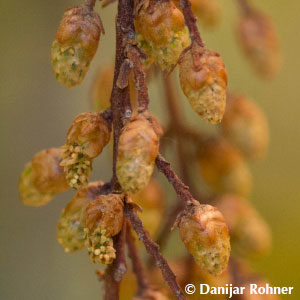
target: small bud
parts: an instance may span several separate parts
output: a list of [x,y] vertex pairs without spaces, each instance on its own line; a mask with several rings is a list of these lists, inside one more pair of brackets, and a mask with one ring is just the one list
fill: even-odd
[[36,154],[32,160],[31,164],[33,172],[32,178],[33,184],[37,187],[40,192],[45,193],[62,193],[69,189],[65,176],[63,168],[59,165],[62,158],[63,153],[63,149],[52,148],[41,151]]
[[70,253],[78,251],[83,249],[86,245],[86,236],[84,231],[84,227],[82,223],[81,217],[84,209],[89,202],[95,200],[99,194],[99,188],[103,185],[102,181],[95,182],[89,183],[86,187],[81,189],[73,198],[62,211],[57,225],[57,239],[59,243],[64,247],[65,252]]
[[278,71],[280,67],[281,61],[278,37],[277,36],[273,23],[267,16],[255,11],[252,11],[245,15],[244,15],[240,21],[238,28],[239,38],[244,51],[255,68],[262,76],[269,78],[275,75]]
[[223,139],[212,139],[207,141],[199,151],[198,154],[198,161],[201,173],[204,180],[216,193],[231,193],[243,196],[248,196],[251,189],[252,181],[251,175],[247,165],[238,151]]
[[157,289],[149,288],[145,289],[139,295],[135,296],[132,300],[168,300],[169,298],[161,291]]
[[115,194],[110,194],[106,195],[102,195],[92,202],[88,204],[82,218],[87,238],[87,242],[86,247],[88,248],[89,256],[93,263],[110,264],[115,257],[115,250],[113,247],[113,242],[112,237],[119,233],[122,227],[124,218],[123,209],[123,201],[121,195]]
[[18,187],[20,197],[24,205],[33,206],[38,207],[46,204],[51,201],[54,196],[54,193],[43,193],[39,191],[33,183],[33,171],[32,167],[31,162],[27,164],[26,164],[22,173],[21,174]]
[[19,183],[19,192],[22,200],[25,205],[34,206],[39,206],[47,204],[53,197],[57,193],[65,192],[69,187],[67,183],[63,169],[60,165],[60,162],[62,158],[63,150],[56,148],[52,148],[43,150],[36,154],[30,163],[26,165],[21,175]]
[[75,118],[71,126],[68,131],[66,140],[66,144],[71,144],[75,143],[80,145],[84,145],[84,153],[90,158],[94,158],[100,154],[105,146],[107,145],[110,139],[110,128],[106,121],[102,118],[101,113],[91,112],[80,114]]
[[153,2],[146,0],[136,13],[136,17],[134,22],[137,35],[138,46],[143,50],[150,60],[152,59],[164,70],[170,70],[177,62],[181,53],[190,43],[188,31],[185,26],[183,14],[175,5],[172,1],[157,1]]
[[102,29],[102,26],[100,18],[91,8],[85,5],[77,5],[66,10],[56,34],[56,38],[52,45],[51,54],[51,60],[53,71],[58,81],[68,87],[72,87],[81,83],[87,72],[91,61],[96,53]]
[[242,96],[230,95],[223,120],[221,124],[221,128],[224,135],[234,145],[248,158],[259,158],[265,155],[269,140],[268,123],[262,111],[251,101]]
[[92,168],[92,159],[100,154],[109,141],[111,128],[102,117],[100,113],[92,112],[88,113],[82,113],[75,118],[68,132],[66,140],[66,144],[63,148],[65,150],[61,164],[64,168],[69,185],[74,188],[78,189],[88,183]]
[[[142,207],[143,211],[140,215],[140,217],[144,224],[144,226],[149,232],[151,236],[154,236],[158,229],[161,223],[164,213],[165,205],[164,192],[161,186],[157,180],[151,179],[148,185],[144,189],[137,193],[132,196],[132,200],[137,204]],[[155,222],[152,221],[155,220]]]
[[227,226],[221,213],[216,208],[209,205],[201,205],[196,201],[195,201],[187,207],[183,215],[180,217],[178,225],[181,238],[187,249],[192,255],[199,266],[204,270],[214,275],[219,275],[226,269],[230,253],[230,239]]
[[267,224],[254,208],[246,201],[242,198],[232,195],[227,195],[218,199],[217,205],[224,217],[229,228],[233,249],[239,253],[248,256],[262,256],[269,252],[271,245],[271,235],[269,227]]
[[124,127],[120,137],[117,164],[117,177],[124,191],[132,193],[136,193],[144,188],[148,183],[153,172],[155,160],[158,154],[159,144],[159,139],[150,122],[145,115],[141,114],[132,118]]
[[224,64],[218,53],[207,50],[197,45],[195,45],[183,55],[182,59],[179,63],[179,72],[181,88],[188,99],[194,111],[198,113],[203,119],[213,124],[221,122],[223,115],[225,111],[227,82],[227,75]]

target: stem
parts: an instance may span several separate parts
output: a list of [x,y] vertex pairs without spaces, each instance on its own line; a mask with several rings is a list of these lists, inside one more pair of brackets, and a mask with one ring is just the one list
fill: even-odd
[[176,276],[170,268],[167,262],[160,252],[159,250],[159,246],[153,241],[148,232],[144,229],[142,221],[140,219],[129,204],[126,204],[125,209],[125,214],[139,238],[143,242],[148,254],[152,257],[156,264],[161,270],[164,279],[169,286],[176,298],[180,300],[186,300],[187,298],[178,284],[176,280]]
[[173,187],[178,196],[182,199],[185,203],[186,204],[193,201],[195,199],[194,198],[190,192],[188,186],[184,184],[181,180],[172,169],[169,162],[168,162],[159,154],[156,159],[156,165],[159,171],[163,173]]
[[[115,261],[116,263],[116,259],[112,264],[108,266],[103,276],[104,282],[104,300],[119,300],[120,282],[115,280],[115,276],[114,275],[116,266]],[[116,254],[118,257],[119,253],[119,248],[117,247],[118,243],[118,239],[119,239],[121,234],[118,234],[114,239],[114,247],[116,250]]]
[[170,229],[171,229],[174,224],[176,220],[177,215],[181,212],[184,207],[184,203],[181,201],[177,203],[176,203],[172,209],[172,210],[166,219],[162,226],[162,228],[157,237],[156,241],[160,247],[160,248],[164,248],[164,246],[165,246],[171,231]]
[[114,280],[113,271],[113,265],[111,265],[106,269],[103,279],[104,277],[104,300],[119,300],[119,294],[120,286],[119,282],[118,282]]
[[[187,157],[185,153],[185,141],[187,128],[183,124],[182,110],[180,110],[179,101],[176,90],[172,80],[172,74],[164,79],[164,88],[170,117],[171,129],[174,133],[177,140],[177,148],[178,160],[180,168],[180,173],[185,183],[191,183],[190,177],[188,171],[186,164],[186,159]],[[170,229],[173,225],[175,221],[177,216],[181,211],[184,207],[184,202],[179,201],[172,208],[172,210],[163,223],[162,228],[157,238],[157,242],[162,249],[165,245],[168,237],[170,233]]]
[[148,94],[148,88],[146,83],[146,79],[145,73],[142,66],[141,60],[140,53],[136,47],[130,46],[129,49],[128,53],[128,57],[131,61],[133,63],[133,67],[134,77],[136,85],[136,88],[138,92],[138,110],[140,113],[145,111],[148,110],[148,106],[150,101]]
[[127,236],[127,242],[129,254],[129,256],[132,262],[132,267],[137,279],[138,285],[138,294],[141,294],[143,290],[148,289],[149,285],[147,278],[146,279],[145,269],[139,253],[135,243],[135,239],[131,231],[131,227],[129,222],[128,221]]
[[134,29],[132,21],[133,17],[133,0],[119,0],[118,7],[118,13],[116,23],[116,49],[115,68],[113,86],[111,97],[111,108],[113,116],[113,129],[114,133],[113,138],[113,170],[112,183],[114,191],[120,191],[120,186],[116,174],[116,167],[118,152],[118,145],[119,139],[124,123],[125,119],[131,116],[131,110],[129,90],[128,86],[122,89],[118,88],[117,83],[118,75],[119,77],[120,68],[126,58],[125,49],[125,41],[130,33],[134,32]]
[[180,7],[182,10],[185,20],[185,22],[189,30],[190,36],[192,41],[194,42],[194,41],[198,43],[200,45],[198,46],[204,47],[204,44],[201,38],[200,34],[198,30],[197,24],[197,20],[192,10],[191,4],[189,0],[180,0],[179,3]]
[[122,279],[127,270],[125,253],[126,235],[126,221],[124,218],[123,226],[116,244],[116,258],[114,262],[114,280],[118,282],[120,282]]

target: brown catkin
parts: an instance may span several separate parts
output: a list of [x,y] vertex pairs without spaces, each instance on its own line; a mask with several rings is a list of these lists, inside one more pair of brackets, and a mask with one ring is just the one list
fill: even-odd
[[229,98],[224,117],[221,126],[223,135],[234,145],[248,158],[261,158],[265,155],[269,141],[269,136],[268,123],[264,114],[255,103],[243,96],[231,94]]
[[124,191],[132,193],[136,193],[145,188],[149,181],[153,172],[155,160],[158,154],[159,144],[159,139],[152,125],[145,115],[141,114],[132,118],[123,129],[120,137],[119,144],[117,164],[117,177]]
[[41,193],[33,183],[33,171],[32,167],[31,162],[25,165],[24,169],[21,174],[18,187],[20,198],[24,205],[32,206],[37,207],[45,205],[53,199],[54,195],[54,193]]
[[233,195],[226,195],[217,200],[217,205],[224,217],[229,228],[233,250],[241,255],[248,256],[261,256],[267,254],[271,247],[271,233],[268,225],[254,208],[247,201],[240,197]]
[[196,201],[195,201],[187,207],[185,213],[180,218],[178,226],[179,228],[180,236],[186,248],[192,255],[199,266],[204,270],[214,275],[219,275],[226,269],[230,253],[230,239],[227,226],[221,213],[216,208],[209,205],[201,205]]
[[111,129],[108,123],[103,118],[100,112],[89,112],[87,113],[82,113],[75,118],[67,133],[66,144],[63,148],[64,150],[63,159],[61,164],[64,168],[69,185],[73,188],[78,189],[87,184],[92,171],[92,159],[99,155],[110,140],[110,135]]
[[136,16],[134,23],[137,34],[136,38],[138,42],[138,46],[144,51],[148,58],[147,64],[150,65],[152,60],[156,62],[163,70],[170,70],[177,62],[181,53],[190,43],[188,32],[185,26],[183,14],[182,13],[171,0],[163,1],[152,1],[146,0],[141,7],[137,9]]
[[181,87],[185,95],[188,99],[193,109],[200,117],[209,122],[215,124],[221,122],[225,111],[227,83],[227,75],[224,63],[218,53],[207,50],[195,44],[191,49],[186,52],[179,63],[179,74]]
[[51,148],[40,151],[36,154],[30,163],[27,163],[20,177],[19,186],[19,191],[21,199],[25,205],[34,206],[39,206],[47,204],[54,196],[55,194],[64,192],[69,189],[65,176],[63,168],[60,166],[60,162],[63,156],[63,151],[58,148]]
[[104,264],[106,265],[112,263],[115,257],[115,250],[113,247],[113,242],[112,237],[119,233],[122,227],[124,218],[123,209],[123,199],[121,195],[117,194],[110,194],[106,195],[101,195],[97,197],[98,198],[88,204],[83,214],[82,218],[85,229],[87,239],[86,246],[88,249],[89,256],[92,262]]
[[247,165],[240,153],[240,152],[224,139],[220,138],[213,138],[208,140],[199,148],[198,157],[198,162],[201,174],[204,180],[214,192],[222,194],[225,193],[231,193],[243,196],[248,196],[250,192],[252,184],[252,177]]
[[62,19],[56,34],[56,38],[52,45],[51,54],[51,60],[53,71],[58,81],[68,87],[72,87],[81,83],[87,72],[91,61],[96,53],[102,29],[102,26],[100,18],[91,8],[85,5],[77,5],[67,9]]
[[37,187],[40,192],[45,193],[60,193],[64,192],[69,189],[65,176],[63,168],[59,165],[63,154],[63,150],[58,148],[51,148],[41,151],[36,154],[32,160],[31,164],[33,172],[33,184]]
[[75,194],[73,198],[62,211],[59,219],[57,225],[57,239],[58,241],[67,253],[72,253],[81,250],[86,247],[86,235],[84,231],[84,225],[82,222],[82,214],[86,207],[89,202],[95,200],[99,195],[99,191],[104,182],[99,181],[97,182],[92,182]]
[[266,78],[270,78],[277,74],[280,68],[281,62],[281,58],[279,42],[272,20],[259,12],[253,10],[242,17],[238,25],[238,35],[242,48],[252,64],[259,74]]
[[88,155],[89,158],[94,158],[100,154],[105,146],[107,145],[110,139],[110,134],[111,130],[109,125],[107,123],[103,118],[99,112],[88,112],[86,113],[81,113],[74,119],[72,124],[68,131],[66,139],[66,144],[71,144],[76,143],[80,145],[84,145],[84,154]]

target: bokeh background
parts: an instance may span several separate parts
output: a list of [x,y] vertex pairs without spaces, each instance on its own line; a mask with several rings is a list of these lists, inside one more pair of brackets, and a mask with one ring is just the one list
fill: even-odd
[[[25,163],[30,160],[35,153],[45,148],[63,145],[66,132],[74,117],[81,112],[89,110],[89,90],[93,76],[100,64],[108,64],[113,60],[114,46],[114,21],[116,10],[115,4],[103,10],[97,5],[97,9],[103,20],[106,32],[89,72],[82,85],[72,89],[67,89],[57,83],[52,73],[49,58],[51,45],[57,27],[65,8],[77,3],[69,0],[63,1],[56,0],[48,1],[29,0],[21,1],[0,0],[0,67],[0,134],[1,138],[0,155],[0,299],[12,300],[17,299],[33,300],[38,299],[100,299],[101,287],[94,274],[95,266],[89,261],[85,252],[67,256],[56,240],[56,223],[61,210],[72,196],[71,191],[57,197],[49,205],[39,208],[26,207],[20,202],[17,191],[18,177]],[[228,70],[231,89],[252,96],[265,112],[269,120],[271,135],[271,142],[268,155],[264,161],[250,164],[254,179],[254,185],[251,200],[271,226],[273,233],[273,250],[270,256],[263,260],[254,263],[257,270],[263,273],[275,286],[295,286],[295,292],[288,299],[300,299],[300,256],[300,191],[299,187],[300,173],[300,118],[300,94],[299,90],[300,50],[300,2],[296,0],[280,1],[263,1],[253,0],[253,3],[272,16],[275,22],[280,36],[284,63],[281,73],[271,82],[260,80],[252,70],[237,46],[234,33],[237,19],[237,8],[234,0],[223,0],[224,13],[220,26],[214,31],[203,31],[202,35],[208,47],[221,53]],[[93,177],[107,180],[111,177],[109,153],[104,153],[96,162]],[[165,110],[161,102],[159,89],[151,84],[152,111],[163,120]],[[185,113],[193,119],[194,115],[189,106],[185,106]],[[203,121],[197,118],[195,124],[200,128],[205,126]],[[175,231],[172,243],[177,241]]]

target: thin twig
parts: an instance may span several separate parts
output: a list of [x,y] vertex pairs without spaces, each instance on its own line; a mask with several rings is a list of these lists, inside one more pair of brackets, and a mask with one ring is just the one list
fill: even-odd
[[126,220],[124,218],[123,226],[116,244],[116,258],[114,262],[114,279],[119,282],[121,281],[123,277],[127,270],[125,253],[126,235],[127,228],[126,224]]
[[[185,183],[189,183],[189,188],[191,181],[189,174],[188,169],[186,165],[187,161],[185,150],[185,144],[186,132],[187,130],[184,124],[184,119],[182,114],[182,110],[180,110],[179,101],[175,87],[172,80],[172,75],[164,78],[164,88],[166,99],[167,104],[169,111],[170,121],[172,130],[176,139],[177,149],[178,162],[180,167],[180,173]],[[162,228],[157,237],[157,242],[162,249],[165,245],[168,237],[171,231],[170,230],[173,225],[175,221],[177,216],[184,207],[184,202],[180,201],[175,204],[170,213],[165,219],[161,227]]]
[[156,264],[161,270],[164,279],[169,286],[176,298],[180,300],[186,300],[187,298],[178,284],[176,280],[176,276],[170,268],[167,262],[160,252],[159,247],[152,239],[149,234],[144,228],[142,222],[135,212],[130,204],[125,204],[125,214],[137,234],[139,239],[143,242],[146,249],[148,253],[152,257]]
[[172,185],[176,193],[186,204],[193,201],[195,199],[194,198],[190,192],[188,186],[184,184],[181,180],[172,169],[169,162],[168,162],[159,154],[156,159],[156,165],[159,171],[163,173]]
[[180,212],[181,212],[184,207],[184,203],[181,201],[180,201],[175,204],[170,213],[166,218],[164,222],[161,227],[163,227],[162,228],[157,237],[156,241],[161,248],[165,248],[164,247],[170,234],[172,226],[174,225],[176,218]]
[[[105,271],[105,273],[101,276],[104,280],[104,300],[119,300],[120,284],[120,282],[115,280],[115,276],[114,276],[116,268],[116,260],[110,265],[109,265]],[[118,257],[120,250],[118,245],[118,241],[121,235],[120,232],[118,235],[114,237],[114,247],[116,250],[116,256]]]
[[191,4],[189,0],[179,0],[180,7],[182,10],[185,20],[185,22],[189,30],[190,36],[192,41],[194,42],[194,41],[198,43],[200,47],[201,46],[204,47],[204,44],[201,38],[197,25],[197,20],[192,10]]
[[141,59],[141,55],[137,48],[131,45],[129,48],[128,53],[128,57],[131,61],[133,65],[133,69],[135,82],[136,84],[136,88],[138,92],[138,112],[142,112],[148,109],[148,107],[150,100],[148,94],[148,88],[146,82],[146,76],[142,66]]
[[147,289],[149,286],[149,284],[145,273],[145,269],[141,258],[135,243],[135,239],[131,231],[131,226],[129,222],[128,221],[127,236],[128,254],[132,262],[132,269],[136,276],[138,284],[138,293],[141,294],[143,290]]
[[122,89],[117,86],[117,82],[120,70],[121,67],[126,58],[125,48],[127,44],[123,43],[128,40],[128,36],[134,32],[133,19],[133,0],[119,0],[118,9],[118,13],[116,23],[116,49],[115,68],[113,86],[111,97],[111,108],[113,115],[113,129],[114,133],[113,144],[113,172],[112,181],[113,189],[116,191],[120,190],[120,186],[116,174],[116,165],[118,153],[118,144],[120,135],[126,119],[131,116],[131,110],[129,90],[128,86]]

